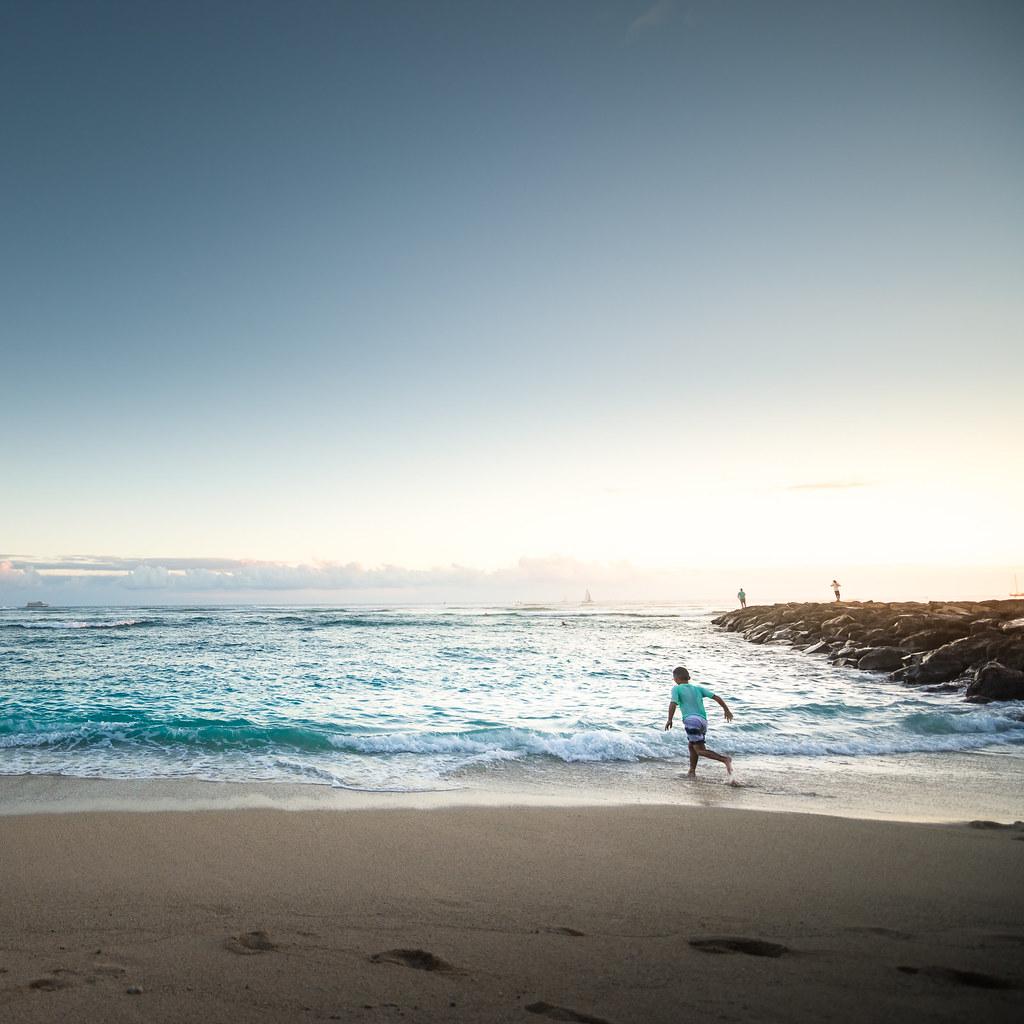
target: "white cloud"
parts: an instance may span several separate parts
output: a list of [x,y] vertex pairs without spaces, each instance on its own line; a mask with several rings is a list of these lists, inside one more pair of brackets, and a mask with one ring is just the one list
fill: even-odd
[[126,576],[116,578],[126,587],[134,590],[163,589],[169,586],[172,578],[167,567],[142,565],[131,570]]
[[23,566],[16,562],[8,559],[0,562],[0,595],[5,588],[18,587],[32,587],[37,586],[41,577],[33,566]]

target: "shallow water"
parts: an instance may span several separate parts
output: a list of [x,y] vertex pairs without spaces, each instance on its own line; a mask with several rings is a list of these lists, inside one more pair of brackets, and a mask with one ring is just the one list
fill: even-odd
[[940,768],[953,752],[985,751],[1024,755],[1024,705],[965,705],[961,693],[924,693],[781,646],[755,646],[712,626],[710,608],[630,605],[581,609],[577,606],[490,608],[179,608],[0,610],[0,774],[54,774],[117,779],[191,778],[212,780],[309,782],[379,791],[472,787],[512,777],[574,786],[672,775],[685,764],[686,746],[682,729],[662,732],[674,664],[685,663],[697,681],[723,694],[737,717],[728,727],[711,701],[709,744],[759,766],[763,786],[782,768],[790,778],[814,777],[901,756]]

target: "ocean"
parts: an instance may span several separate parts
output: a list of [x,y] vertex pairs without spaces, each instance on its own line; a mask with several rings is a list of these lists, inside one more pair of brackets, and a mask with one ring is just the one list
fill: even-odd
[[[939,778],[954,755],[1001,754],[1014,772],[1024,765],[1024,709],[1019,703],[969,705],[960,693],[913,689],[779,645],[756,646],[711,625],[712,608],[675,605],[569,606],[498,607],[183,607],[0,609],[0,774],[69,776],[98,779],[186,779],[225,782],[287,782],[375,792],[453,791],[485,787],[631,788],[641,794],[686,770],[686,741],[681,727],[663,732],[673,667],[685,663],[695,680],[725,696],[736,717],[729,726],[709,701],[709,745],[735,756],[738,772],[751,765],[768,791],[826,790],[822,777],[901,760],[923,778]],[[721,767],[704,762],[708,779]]]

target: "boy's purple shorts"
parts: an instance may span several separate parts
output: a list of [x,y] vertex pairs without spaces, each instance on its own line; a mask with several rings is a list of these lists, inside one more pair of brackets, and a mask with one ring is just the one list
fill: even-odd
[[693,743],[701,743],[705,742],[707,729],[707,724],[706,720],[698,716],[686,716],[683,721],[684,728],[687,736],[688,742]]

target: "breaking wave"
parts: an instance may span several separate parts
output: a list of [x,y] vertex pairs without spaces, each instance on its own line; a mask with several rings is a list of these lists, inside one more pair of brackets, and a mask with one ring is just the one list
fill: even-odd
[[[686,754],[685,735],[681,728],[666,733],[654,726],[639,729],[595,728],[549,731],[507,726],[463,731],[338,732],[314,725],[261,725],[246,721],[85,721],[63,727],[8,719],[0,721],[0,750],[45,749],[70,752],[101,748],[180,754],[185,752],[322,755],[324,770],[330,776],[330,753],[385,760],[407,755],[444,764],[543,758],[570,763],[601,763],[675,759]],[[711,728],[708,743],[731,753],[748,755],[853,756],[971,750],[995,743],[1024,743],[1024,707],[1012,703],[996,709],[984,705],[964,714],[912,714],[886,728],[863,733],[821,730],[815,735],[742,726]]]

